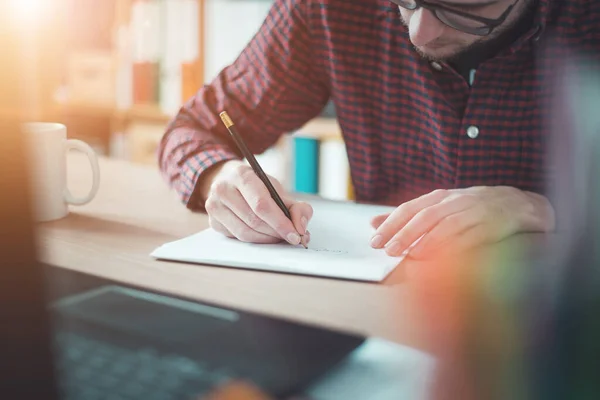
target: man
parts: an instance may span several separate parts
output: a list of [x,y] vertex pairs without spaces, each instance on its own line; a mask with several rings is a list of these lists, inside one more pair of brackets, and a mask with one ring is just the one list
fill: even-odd
[[[236,61],[189,100],[170,124],[160,146],[159,162],[162,172],[190,210],[207,210],[212,227],[225,235],[249,242],[268,243],[285,240],[294,245],[311,238],[305,229],[313,213],[310,205],[285,196],[293,221],[287,220],[256,175],[239,160],[240,156],[219,119],[219,111],[227,111],[255,154],[269,148],[283,133],[293,131],[320,113],[327,101],[332,99],[345,138],[357,201],[396,205],[396,211],[373,219],[374,232],[371,245],[396,256],[422,237],[409,254],[418,258],[449,241],[459,247],[500,240],[517,232],[546,232],[555,229],[554,210],[544,194],[547,182],[544,148],[547,90],[544,84],[555,60],[565,56],[568,49],[600,53],[600,2],[592,0],[277,0],[259,31]],[[551,36],[556,42],[540,56],[539,48]]]

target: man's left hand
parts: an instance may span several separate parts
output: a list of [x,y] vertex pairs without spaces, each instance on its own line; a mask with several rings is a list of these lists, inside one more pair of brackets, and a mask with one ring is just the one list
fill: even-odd
[[416,258],[425,257],[430,251],[449,243],[453,248],[466,249],[477,245],[499,241],[513,234],[524,232],[548,232],[554,230],[555,220],[554,212],[548,200],[541,195],[505,186],[475,187],[463,189],[438,190],[402,204],[391,213],[377,216],[371,222],[376,231],[373,235],[371,245],[375,248],[385,248],[386,253],[391,256],[397,256],[409,249],[410,256]]

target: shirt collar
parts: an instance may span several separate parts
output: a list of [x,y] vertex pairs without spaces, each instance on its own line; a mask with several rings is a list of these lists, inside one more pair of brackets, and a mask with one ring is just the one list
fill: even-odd
[[538,0],[538,13],[536,19],[536,23],[543,29],[546,27],[547,23],[550,18],[551,11],[553,8],[560,0]]
[[524,43],[528,42],[529,40],[538,41],[544,33],[549,20],[553,8],[559,0],[537,0],[534,22],[530,30],[524,35],[518,39],[509,47],[509,51],[513,53],[520,49]]

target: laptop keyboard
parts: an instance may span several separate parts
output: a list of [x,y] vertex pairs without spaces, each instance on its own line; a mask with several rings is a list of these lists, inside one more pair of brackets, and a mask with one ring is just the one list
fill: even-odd
[[119,347],[75,334],[60,332],[55,338],[58,346],[57,369],[63,400],[98,400],[102,399],[119,400],[168,400],[173,399],[181,400],[192,399],[197,400],[216,386],[226,383],[232,376],[225,370],[214,370],[194,360],[177,355],[162,354],[152,348],[136,350]]

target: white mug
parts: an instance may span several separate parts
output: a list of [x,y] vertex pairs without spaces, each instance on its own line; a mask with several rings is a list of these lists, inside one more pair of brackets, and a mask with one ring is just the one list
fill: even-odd
[[[65,125],[59,123],[41,122],[30,122],[23,125],[24,131],[27,136],[30,162],[30,176],[35,220],[39,222],[56,220],[67,216],[69,212],[69,205],[83,205],[88,203],[96,196],[99,186],[100,175],[97,157],[93,149],[83,141],[74,139],[67,139],[67,129]],[[86,154],[89,160],[93,175],[91,188],[87,196],[79,198],[72,195],[67,186],[67,152],[72,149],[79,150]]]

